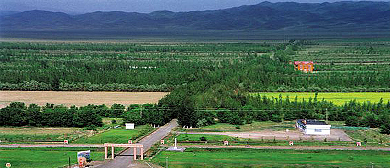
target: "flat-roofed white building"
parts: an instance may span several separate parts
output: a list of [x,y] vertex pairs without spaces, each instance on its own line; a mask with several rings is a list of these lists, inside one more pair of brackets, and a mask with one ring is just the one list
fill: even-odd
[[331,125],[326,124],[326,122],[324,121],[314,120],[298,119],[296,125],[297,128],[303,132],[308,135],[330,135],[330,133]]

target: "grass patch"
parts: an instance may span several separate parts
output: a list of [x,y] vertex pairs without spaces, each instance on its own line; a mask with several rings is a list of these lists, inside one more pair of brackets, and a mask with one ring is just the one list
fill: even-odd
[[274,122],[270,121],[263,121],[261,122],[254,122],[250,124],[240,125],[240,129],[237,129],[235,125],[224,123],[218,123],[216,124],[203,127],[191,129],[187,129],[187,131],[196,132],[240,132],[255,131],[269,129],[276,131],[278,131],[288,129],[295,129],[295,121]]
[[64,139],[71,140],[76,139],[82,136],[84,136],[90,133],[90,131],[81,129],[79,128],[48,128],[28,127],[0,127],[0,140],[4,142],[19,142],[21,143],[37,141],[61,141],[66,140]]
[[390,135],[382,134],[380,133],[379,129],[375,128],[369,128],[371,129],[363,130],[345,130],[345,131],[353,140],[362,142],[373,143],[390,143]]
[[99,150],[96,148],[0,148],[0,165],[4,166],[7,163],[11,163],[12,167],[21,168],[49,168],[54,167],[52,168],[62,167],[68,164],[68,158],[71,157],[71,164],[77,164],[77,152],[85,150],[91,150],[91,156],[92,160],[103,160],[104,156],[104,151]]
[[[387,92],[350,92],[346,93],[328,92],[319,92],[317,98],[318,101],[324,100],[332,102],[336,105],[342,105],[347,102],[352,100],[356,100],[356,101],[361,103],[365,102],[378,103],[382,97],[384,102],[390,101],[390,94]],[[295,97],[298,97],[298,101],[302,101],[303,99],[307,100],[310,98],[314,99],[315,95],[315,92],[262,92],[258,93],[253,93],[250,95],[256,95],[258,94],[262,96],[278,98],[280,94],[284,98],[289,97],[290,101],[294,101]]]
[[140,126],[136,126],[134,130],[127,130],[123,128],[111,129],[102,133],[93,135],[94,136],[87,137],[83,137],[73,142],[73,143],[84,144],[93,144],[114,143],[128,143],[128,140],[132,139],[133,140],[137,139],[137,138],[147,134],[154,130],[151,126],[147,125],[144,125]]
[[124,125],[123,120],[123,118],[102,118],[102,121],[105,126],[113,126],[120,125]]
[[222,141],[226,140],[231,141],[236,141],[239,139],[225,135],[216,135],[198,134],[180,134],[180,135],[176,137],[178,141]]
[[168,158],[169,167],[248,167],[366,167],[371,166],[371,162],[375,163],[375,167],[390,167],[390,160],[389,156],[390,152],[386,151],[348,151],[326,150],[276,150],[254,149],[210,149],[188,148],[184,153],[164,151],[157,155],[152,161],[160,165],[165,166],[166,162],[166,158]]

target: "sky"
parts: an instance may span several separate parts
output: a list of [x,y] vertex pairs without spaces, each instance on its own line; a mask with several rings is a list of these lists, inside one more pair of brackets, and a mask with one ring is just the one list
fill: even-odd
[[[147,13],[160,10],[168,10],[177,12],[180,11],[194,11],[211,10],[222,9],[244,5],[253,5],[265,1],[263,0],[0,0],[0,11],[15,11],[38,10],[42,10],[57,11],[76,14],[98,11],[117,11],[136,12]],[[289,1],[309,3],[334,2],[338,0],[267,0],[270,2],[282,2]],[[390,0],[381,0],[385,2]]]

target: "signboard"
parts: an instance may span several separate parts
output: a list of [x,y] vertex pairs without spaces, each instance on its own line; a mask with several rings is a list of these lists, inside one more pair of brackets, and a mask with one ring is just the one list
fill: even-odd
[[78,163],[79,168],[84,168],[86,165],[86,163],[89,159],[90,161],[90,150],[86,151],[81,151],[77,153],[77,157]]
[[361,146],[361,142],[357,142],[356,144],[357,146]]
[[12,167],[11,166],[11,164],[10,163],[6,163],[5,167],[6,166],[8,168]]
[[68,140],[64,140],[64,144],[68,144],[70,142]]
[[224,145],[227,145],[225,146],[229,145],[229,142],[228,141],[224,141]]
[[128,140],[128,144],[132,144],[132,140]]
[[86,158],[84,157],[78,157],[78,164],[79,168],[84,168],[86,165]]
[[166,142],[163,140],[161,140],[160,143],[162,145]]
[[293,146],[293,141],[289,141],[289,145],[292,146]]

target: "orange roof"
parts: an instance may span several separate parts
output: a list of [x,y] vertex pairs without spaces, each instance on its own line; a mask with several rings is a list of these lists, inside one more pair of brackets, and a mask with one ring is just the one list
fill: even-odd
[[295,60],[294,65],[303,64],[313,64],[313,61],[296,61]]

